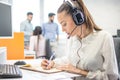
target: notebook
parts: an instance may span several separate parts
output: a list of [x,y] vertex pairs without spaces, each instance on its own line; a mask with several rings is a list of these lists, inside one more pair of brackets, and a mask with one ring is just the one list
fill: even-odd
[[21,66],[20,68],[22,69],[29,70],[37,72],[39,72],[48,74],[53,73],[60,72],[62,71],[55,68],[53,68],[49,70],[45,70],[39,65],[35,65],[37,66]]

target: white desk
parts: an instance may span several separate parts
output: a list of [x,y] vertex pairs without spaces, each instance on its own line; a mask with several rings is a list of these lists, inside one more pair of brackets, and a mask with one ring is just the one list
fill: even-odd
[[[22,78],[12,79],[8,78],[10,79],[0,79],[1,80],[72,80],[69,78],[74,77],[80,76],[75,74],[65,72],[61,72],[49,74],[45,74],[43,73],[37,72],[26,70],[21,69],[22,71],[23,77]],[[41,63],[41,59],[35,59],[33,60],[24,60],[26,63],[34,65],[37,65]],[[14,64],[15,60],[11,60],[7,61],[7,63],[12,64]]]

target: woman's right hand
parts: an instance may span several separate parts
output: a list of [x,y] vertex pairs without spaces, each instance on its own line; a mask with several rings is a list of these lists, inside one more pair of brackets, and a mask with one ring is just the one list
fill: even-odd
[[48,70],[52,68],[54,65],[54,61],[50,61],[46,59],[43,59],[41,63],[41,67],[44,69]]

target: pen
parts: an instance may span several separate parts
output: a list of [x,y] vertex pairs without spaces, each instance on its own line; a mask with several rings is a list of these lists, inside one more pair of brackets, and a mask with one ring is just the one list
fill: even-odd
[[54,51],[49,60],[50,61],[51,61],[55,55],[55,53]]
[[55,52],[54,51],[50,58],[48,62],[48,65],[46,66],[48,66],[50,62],[53,58],[55,56]]

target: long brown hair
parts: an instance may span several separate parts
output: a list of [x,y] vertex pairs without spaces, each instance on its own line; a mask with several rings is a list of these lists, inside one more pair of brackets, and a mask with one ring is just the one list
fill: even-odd
[[42,34],[42,30],[40,26],[36,26],[33,32],[33,35],[36,36],[37,36],[37,51],[39,47],[38,48],[40,36]]
[[[71,0],[71,1],[75,6],[76,8],[82,11],[85,17],[85,23],[87,27],[87,29],[91,32],[93,32],[94,30],[97,31],[103,30],[97,26],[92,18],[92,17],[88,10],[84,4],[82,0]],[[65,2],[63,2],[63,3],[58,9],[57,13],[62,13],[60,12],[66,11],[66,15],[71,15],[72,17],[72,10],[70,6]]]

